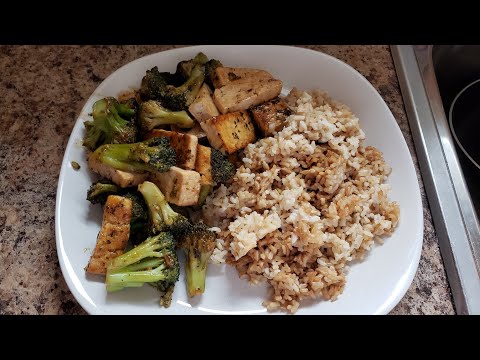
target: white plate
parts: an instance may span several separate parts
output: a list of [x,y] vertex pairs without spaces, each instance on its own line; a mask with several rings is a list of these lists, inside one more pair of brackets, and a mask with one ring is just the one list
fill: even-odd
[[[89,171],[85,159],[85,152],[81,145],[84,130],[83,125],[95,101],[106,96],[117,96],[120,91],[130,88],[138,88],[146,70],[156,66],[162,71],[174,72],[179,61],[191,58],[201,50],[210,58],[216,58],[229,66],[264,68],[283,81],[285,90],[295,87],[306,90],[318,88],[328,91],[332,97],[348,105],[359,118],[366,135],[366,143],[377,147],[383,152],[387,162],[394,169],[388,181],[392,186],[391,198],[400,204],[400,222],[393,235],[381,246],[376,246],[365,261],[353,265],[347,276],[347,283],[344,291],[337,301],[309,301],[301,306],[296,314],[386,314],[399,302],[412,282],[419,262],[423,237],[423,215],[419,186],[411,157],[401,132],[391,112],[381,97],[367,80],[350,66],[326,54],[300,48],[280,46],[196,46],[157,53],[136,60],[124,66],[105,79],[87,101],[75,125],[65,152],[59,179],[56,203],[56,239],[58,255],[63,274],[70,289],[81,306],[90,314],[245,314],[266,313],[265,308],[261,305],[266,295],[266,286],[250,286],[247,281],[239,279],[234,268],[226,265],[209,265],[206,292],[202,297],[191,300],[187,297],[182,273],[175,290],[172,305],[169,309],[159,308],[157,291],[148,286],[124,290],[113,294],[107,294],[103,283],[86,277],[84,269],[94,248],[102,217],[100,205],[93,206],[85,200],[88,187],[96,177]],[[75,171],[71,166],[71,161],[77,161],[81,166],[81,171]]]

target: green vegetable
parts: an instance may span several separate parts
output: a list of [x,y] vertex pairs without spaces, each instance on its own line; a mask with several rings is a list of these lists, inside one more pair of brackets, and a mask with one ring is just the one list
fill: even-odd
[[192,60],[180,62],[177,66],[177,72],[173,74],[159,72],[157,67],[148,70],[141,83],[140,95],[144,101],[151,100],[158,100],[162,106],[173,111],[178,111],[187,110],[189,105],[194,101],[200,88],[205,80],[205,65],[209,59],[204,54],[200,53]]
[[187,283],[187,292],[190,297],[202,294],[205,290],[205,286],[208,261],[214,250],[216,241],[216,234],[208,229],[206,225],[202,223],[199,223],[191,226],[178,237],[179,245],[185,252],[186,256],[185,271]]
[[83,142],[83,145],[93,151],[103,144],[116,144],[131,143],[136,142],[137,130],[134,124],[130,119],[133,119],[135,115],[135,110],[130,108],[128,104],[120,104],[114,97],[108,97],[94,102],[92,115],[94,121],[86,121],[84,124],[86,132]]
[[114,195],[119,193],[120,188],[116,185],[107,180],[99,180],[93,183],[92,183],[90,187],[87,192],[87,200],[94,204],[100,203],[103,206],[106,202],[109,195]]
[[145,141],[131,144],[109,144],[99,147],[93,154],[99,161],[116,169],[131,172],[143,172],[141,171],[153,172],[157,171],[162,172],[168,171],[170,167],[176,165],[176,156],[175,152],[170,146],[170,139],[163,137],[157,137]]
[[213,59],[210,59],[205,65],[205,76],[206,74],[205,82],[212,88],[214,87],[212,81],[215,69],[218,67],[222,67],[223,66],[221,62],[217,60]]
[[162,107],[160,103],[152,100],[141,103],[139,118],[139,124],[143,131],[149,131],[162,125],[176,125],[181,128],[191,128],[195,125],[195,121],[190,117],[186,111],[172,111]]
[[163,289],[167,289],[174,285],[178,280],[179,276],[179,265],[177,256],[175,250],[175,243],[172,235],[166,232],[162,232],[155,236],[146,239],[144,242],[125,253],[113,259],[107,267],[106,280],[106,287],[108,292],[118,291],[128,287],[140,287],[147,283],[152,284],[157,287]]
[[113,184],[107,180],[100,180],[93,183],[87,192],[87,200],[94,204],[100,204],[103,206],[106,202],[109,195],[116,195],[123,196],[130,199],[132,202],[132,208],[130,226],[130,235],[129,239],[131,243],[135,245],[140,243],[146,239],[149,234],[148,230],[149,218],[148,208],[142,196],[136,189],[128,188],[121,188]]
[[139,191],[143,196],[148,207],[150,216],[150,230],[152,234],[164,231],[171,231],[176,236],[184,232],[190,225],[188,219],[184,216],[174,211],[167,201],[164,195],[156,185],[149,181],[145,181],[137,187]]
[[199,209],[205,203],[206,199],[211,192],[213,188],[213,186],[211,185],[202,184],[200,187],[199,197],[197,205],[196,204],[195,209]]
[[188,80],[192,73],[193,68],[197,65],[206,65],[208,62],[208,57],[204,54],[200,52],[192,59],[184,61],[179,62],[177,65],[175,76],[180,79],[184,81]]
[[224,183],[233,177],[236,170],[234,165],[229,161],[227,157],[223,155],[220,151],[212,148],[211,151],[211,160],[210,158],[211,166],[211,171],[213,180],[218,183]]

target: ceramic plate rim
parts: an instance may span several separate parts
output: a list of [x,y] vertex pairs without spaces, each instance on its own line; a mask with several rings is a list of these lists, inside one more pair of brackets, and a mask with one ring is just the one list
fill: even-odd
[[[60,212],[63,194],[65,174],[69,166],[68,155],[77,139],[72,135],[82,121],[81,115],[85,110],[86,105],[103,89],[110,80],[125,69],[137,63],[144,62],[168,52],[181,52],[187,49],[193,52],[202,49],[206,52],[208,48],[217,48],[223,45],[200,45],[195,46],[176,48],[158,52],[138,58],[120,67],[103,80],[84,103],[81,111],[78,115],[66,146],[59,176],[56,199],[55,218],[55,229],[57,253],[62,273],[68,287],[77,301],[87,313],[92,314],[98,313],[98,309],[80,284],[80,280],[71,277],[73,269],[67,255],[60,225],[60,219],[62,215]],[[404,277],[396,290],[395,295],[387,300],[383,307],[377,310],[376,314],[387,314],[396,306],[406,293],[414,278],[419,264],[423,242],[423,225],[424,220],[422,216],[418,224],[416,233],[419,238],[416,242],[416,248],[412,250],[413,255]],[[314,50],[290,46],[276,45],[267,45],[271,48],[282,48],[286,51],[296,51],[300,53],[315,53],[317,57],[322,57],[334,62],[341,63],[347,69],[354,72],[373,92],[382,105],[394,120],[395,136],[401,136],[402,150],[408,152],[411,163],[409,167],[413,168],[413,172],[416,173],[410,153],[404,137],[397,122],[384,100],[370,82],[354,68],[348,64],[330,55]],[[417,177],[416,187],[412,191],[416,210],[422,211],[422,204],[420,190]],[[254,48],[256,46],[247,46],[243,47]]]

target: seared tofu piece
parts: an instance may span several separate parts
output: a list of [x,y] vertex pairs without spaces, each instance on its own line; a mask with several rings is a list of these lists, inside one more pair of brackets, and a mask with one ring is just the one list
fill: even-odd
[[212,149],[209,147],[198,145],[197,148],[197,157],[196,162],[195,169],[200,175],[200,191],[199,195],[198,204],[196,204],[200,206],[204,204],[207,197],[210,193],[213,187],[214,182],[212,177],[211,168],[211,153]]
[[266,71],[258,69],[248,68],[217,67],[214,72],[212,78],[212,82],[215,88],[220,88],[224,86],[233,81],[238,80],[244,78],[255,78],[259,79],[262,78],[267,79],[272,78],[272,75]]
[[224,114],[237,111],[246,110],[253,106],[261,104],[278,96],[282,89],[282,81],[274,79],[268,79],[246,78],[230,82],[230,83],[214,91],[214,101],[220,113]]
[[277,98],[268,102],[255,106],[250,109],[253,116],[253,119],[257,125],[263,136],[271,136],[274,132],[278,132],[284,127],[286,119],[292,112],[286,103],[286,102],[279,98]]
[[85,269],[88,273],[105,275],[109,262],[117,256],[122,255],[129,239],[130,231],[130,226],[132,206],[132,202],[130,199],[115,195],[110,195],[107,199],[104,209],[102,227],[98,235],[96,246],[87,266]]
[[120,92],[117,98],[119,102],[127,101],[133,98],[139,103],[141,103],[141,100],[140,95],[138,90],[128,90]]
[[203,139],[206,139],[206,135],[205,133],[198,122],[196,122],[194,126],[190,129],[182,129],[175,125],[171,125],[170,131],[171,129],[171,131],[183,133],[196,136],[197,137],[199,142]]
[[157,172],[151,174],[150,181],[156,184],[165,196],[168,202],[172,203],[179,206],[189,206],[196,205],[198,201],[200,189],[200,175],[198,172],[190,170],[185,170],[175,166],[169,169],[169,171],[161,173]]
[[197,148],[197,156],[196,160],[195,169],[200,175],[201,181],[200,179],[201,185],[213,185],[213,180],[211,172],[211,148],[206,146],[198,145]]
[[121,187],[126,188],[124,187],[136,186],[140,184],[145,181],[148,177],[148,173],[131,173],[119,170],[105,164],[98,160],[94,153],[90,153],[88,156],[88,164],[90,169],[101,176],[110,180]]
[[213,101],[212,96],[212,92],[207,84],[203,84],[199,91],[198,95],[194,101],[189,107],[189,111],[194,118],[200,123],[215,116],[219,115],[219,111]]
[[231,154],[247,146],[247,145],[256,141],[256,137],[253,123],[247,111],[240,111],[217,116],[206,121],[201,124],[202,127],[205,132],[210,143],[214,148],[219,150],[224,153]]
[[171,147],[175,150],[176,154],[176,165],[182,168],[187,169],[193,169],[195,166],[196,154],[198,139],[196,136],[184,133],[164,130],[160,129],[153,129],[145,135],[145,139],[156,137],[166,137],[170,139],[170,143]]

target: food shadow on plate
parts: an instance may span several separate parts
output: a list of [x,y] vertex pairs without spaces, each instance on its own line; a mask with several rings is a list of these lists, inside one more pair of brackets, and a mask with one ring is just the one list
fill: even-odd
[[160,296],[159,292],[151,286],[145,284],[144,286],[137,288],[126,288],[120,291],[115,292],[111,293],[106,292],[106,296],[105,303],[108,305],[127,305],[146,306],[150,307],[154,312],[157,308],[160,310],[165,310],[159,304]]
[[89,183],[87,188],[81,190],[83,193],[84,201],[88,204],[86,216],[86,221],[89,223],[95,223],[99,227],[101,227],[103,218],[103,207],[99,204],[91,204],[87,199],[87,192],[91,184],[99,180],[101,177],[89,170],[88,171],[88,175]]
[[241,279],[238,275],[237,270],[229,265],[223,264],[210,264],[208,268],[205,293],[200,297],[190,298],[186,300],[193,307],[211,305],[213,300],[220,295],[223,300],[221,306],[217,305],[221,311],[235,311],[241,307],[246,300],[253,299],[260,310],[263,299],[266,299],[267,293],[267,286],[263,283],[256,285],[251,284],[245,279]]
[[104,284],[105,282],[105,275],[95,274],[85,272],[85,278],[89,281],[93,282],[100,283]]

